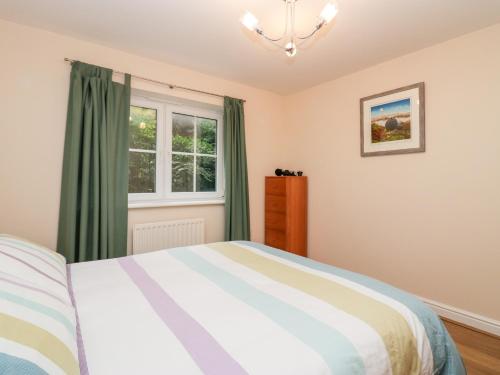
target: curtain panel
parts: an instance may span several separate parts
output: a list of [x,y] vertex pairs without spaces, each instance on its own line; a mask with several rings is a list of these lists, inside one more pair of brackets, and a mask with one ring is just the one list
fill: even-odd
[[63,164],[57,250],[71,262],[76,262],[112,258],[126,255],[127,249],[128,184],[128,143],[130,100],[130,75],[125,75],[124,84],[112,81],[112,70],[74,61],[71,72]]
[[250,240],[249,198],[248,185],[247,159],[246,155],[245,134],[244,108],[242,100],[226,97],[224,97],[224,157],[225,179],[225,241],[238,240]]

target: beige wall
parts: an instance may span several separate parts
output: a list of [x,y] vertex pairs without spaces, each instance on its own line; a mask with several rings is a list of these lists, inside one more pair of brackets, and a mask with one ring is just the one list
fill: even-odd
[[[495,319],[500,318],[500,24],[307,90],[287,98],[286,109],[289,140],[288,165],[304,170],[309,177],[310,196],[309,249],[312,258],[370,275],[422,296]],[[427,152],[417,154],[361,158],[359,148],[359,98],[421,81],[426,84],[426,128]]]
[[[271,173],[283,157],[274,143],[282,136],[284,98],[272,93],[162,63],[83,41],[0,20],[0,233],[5,232],[27,237],[55,249],[66,111],[69,83],[70,64],[63,62],[64,56],[159,80],[224,94],[245,99],[247,146],[249,170],[252,238],[257,241],[263,241],[263,183],[265,175]],[[134,223],[192,217],[206,218],[208,242],[222,240],[224,223],[223,205],[140,209],[132,209],[129,213],[130,226]],[[150,90],[221,105],[222,101],[208,97],[171,91],[160,86],[149,86],[134,80],[133,87]]]
[[[311,257],[373,276],[422,296],[500,320],[500,158],[498,110],[500,103],[500,25],[456,39],[284,98],[271,93],[89,43],[0,20],[0,231],[21,235],[54,248],[56,238],[66,106],[70,67],[62,58],[70,57],[157,79],[247,99],[246,107],[252,229],[254,241],[263,241],[263,177],[277,166],[304,170],[310,179],[309,249]],[[420,154],[365,158],[359,157],[359,98],[420,81],[426,82],[427,152]],[[223,206],[197,206],[177,208],[135,209],[130,211],[130,223],[201,216],[207,219],[207,241],[223,239]],[[161,87],[145,86],[135,82],[135,87],[163,92]],[[204,100],[208,98],[182,95],[191,99]]]

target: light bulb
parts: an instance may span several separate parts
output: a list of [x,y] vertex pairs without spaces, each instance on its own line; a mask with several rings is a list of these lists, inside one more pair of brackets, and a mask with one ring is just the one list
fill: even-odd
[[295,44],[292,40],[285,45],[285,52],[288,57],[292,57],[296,55],[297,51],[297,49]]
[[257,27],[258,23],[258,19],[251,13],[247,11],[243,16],[241,19],[241,23],[247,28],[251,31],[255,31]]
[[324,7],[320,14],[320,19],[324,21],[325,23],[329,23],[337,14],[338,10],[337,6],[332,3],[327,3]]

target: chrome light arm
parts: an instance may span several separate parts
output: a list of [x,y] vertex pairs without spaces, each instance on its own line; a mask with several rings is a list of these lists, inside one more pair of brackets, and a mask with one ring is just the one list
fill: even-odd
[[317,24],[312,32],[304,36],[296,36],[297,39],[304,40],[308,39],[317,33],[317,32],[327,23],[323,20]]
[[281,37],[277,38],[272,38],[268,36],[264,33],[262,29],[256,29],[255,32],[259,35],[263,37],[265,39],[272,42],[278,42],[282,40],[286,34],[286,31]]
[[262,28],[256,28],[255,31],[256,33],[265,39],[271,42],[275,43],[280,41],[287,36],[290,25],[291,22],[293,27],[293,25],[294,19],[293,21],[295,1],[299,1],[298,0],[292,1],[284,0],[285,2],[285,28],[280,38],[272,38],[265,34]]

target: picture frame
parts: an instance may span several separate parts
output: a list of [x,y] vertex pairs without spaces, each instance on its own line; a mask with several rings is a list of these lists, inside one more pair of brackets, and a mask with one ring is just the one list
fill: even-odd
[[414,84],[362,98],[360,100],[360,144],[362,157],[425,152],[425,88],[424,81]]

